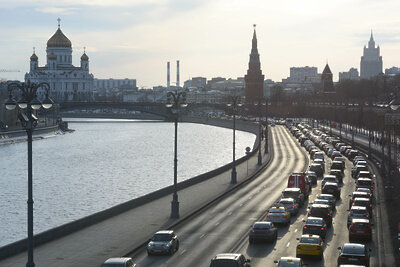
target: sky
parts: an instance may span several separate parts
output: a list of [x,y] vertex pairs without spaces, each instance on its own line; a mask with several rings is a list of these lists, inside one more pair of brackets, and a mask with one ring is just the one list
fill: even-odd
[[193,77],[219,77],[232,78],[243,77],[247,72],[254,23],[256,28],[262,72],[266,79],[278,81],[289,76],[290,67],[315,66],[321,73],[327,61],[337,81],[339,72],[347,71],[352,67],[359,69],[363,48],[368,42],[372,29],[376,44],[380,46],[384,69],[400,65],[400,0],[302,0],[272,1],[268,0],[72,0],[0,0],[0,31],[2,35],[0,41],[0,69],[17,69],[21,72],[0,72],[0,78],[23,80],[24,74],[29,71],[29,59],[35,46],[40,66],[45,65],[46,42],[57,30],[57,18],[61,17],[61,30],[72,42],[74,66],[79,66],[84,46],[89,57],[90,71],[96,78],[129,78],[137,80],[137,86],[141,88],[151,88],[158,85],[166,85],[167,61],[171,61],[171,83],[176,82],[176,60],[180,61],[180,83]]

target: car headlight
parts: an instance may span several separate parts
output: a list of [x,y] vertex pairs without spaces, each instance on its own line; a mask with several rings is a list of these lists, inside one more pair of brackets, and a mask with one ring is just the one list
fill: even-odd
[[170,247],[172,244],[172,242],[169,242],[165,245],[168,247]]
[[148,245],[148,247],[152,247],[153,245],[153,243],[151,241]]

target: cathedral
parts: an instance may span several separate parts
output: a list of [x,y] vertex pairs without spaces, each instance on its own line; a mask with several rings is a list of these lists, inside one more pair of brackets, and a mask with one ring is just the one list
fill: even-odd
[[[93,99],[93,83],[94,79],[93,74],[89,73],[89,58],[84,50],[84,52],[80,59],[80,67],[76,67],[72,65],[72,46],[71,42],[60,29],[60,19],[58,19],[58,29],[54,34],[47,42],[47,46],[46,51],[47,53],[45,66],[39,67],[39,60],[34,50],[32,55],[30,58],[30,72],[25,74],[25,82],[29,80],[34,83],[47,82],[50,86],[50,95],[53,100],[57,102],[74,101],[89,101]],[[45,97],[45,92],[38,90],[38,96],[41,100]]]
[[382,72],[383,65],[382,60],[382,56],[380,56],[380,48],[379,46],[375,47],[375,40],[374,42],[372,31],[371,32],[370,41],[369,39],[368,47],[364,46],[364,53],[362,57],[361,56],[360,71],[360,78],[363,79],[368,79],[376,76]]

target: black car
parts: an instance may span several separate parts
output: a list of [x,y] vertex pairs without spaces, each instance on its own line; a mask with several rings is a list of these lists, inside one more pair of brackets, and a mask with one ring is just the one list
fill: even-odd
[[337,183],[327,182],[326,182],[322,188],[322,194],[331,194],[335,196],[337,198],[335,199],[340,199],[340,193],[341,191]]
[[310,180],[312,184],[316,185],[317,183],[317,176],[315,172],[311,171],[307,171],[306,174],[306,175]]
[[345,166],[344,162],[340,161],[332,161],[332,163],[330,169],[337,169],[341,171],[342,171],[343,174],[345,167]]
[[311,164],[309,170],[310,171],[312,171],[316,173],[317,177],[322,177],[324,172],[323,168],[321,164]]
[[353,167],[351,171],[351,174],[353,178],[357,177],[357,175],[358,175],[360,171],[369,171],[368,167],[363,165],[357,165]]
[[303,227],[303,234],[311,234],[318,235],[322,238],[324,239],[326,235],[327,229],[326,224],[323,218],[317,217],[308,217]]
[[272,222],[267,222],[261,221],[263,222],[255,222],[251,228],[250,232],[249,233],[249,243],[253,243],[256,241],[268,241],[272,242],[276,240],[277,238],[277,229]]
[[317,204],[313,204],[310,208],[309,213],[308,211],[308,216],[315,217],[319,217],[323,218],[325,222],[328,227],[331,227],[332,223],[332,216],[331,209],[329,205]]
[[338,258],[338,265],[342,264],[346,264],[361,265],[369,267],[370,257],[369,253],[370,249],[367,249],[365,245],[364,244],[350,243],[344,243],[343,248],[339,247],[338,249],[341,250],[340,254]]

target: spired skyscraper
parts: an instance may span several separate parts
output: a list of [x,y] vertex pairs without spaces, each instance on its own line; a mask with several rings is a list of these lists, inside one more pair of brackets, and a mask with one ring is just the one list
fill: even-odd
[[250,56],[249,64],[249,68],[245,77],[245,95],[247,103],[253,103],[257,100],[263,98],[263,88],[264,76],[261,71],[260,61],[257,46],[257,40],[255,26],[256,26],[254,23],[254,30],[252,42],[252,48]]
[[364,53],[362,57],[361,56],[360,71],[360,78],[363,79],[368,79],[382,73],[383,65],[382,60],[382,56],[380,56],[380,48],[379,46],[375,47],[375,42],[373,38],[373,34],[371,30],[371,35],[369,40],[368,47],[364,46]]

